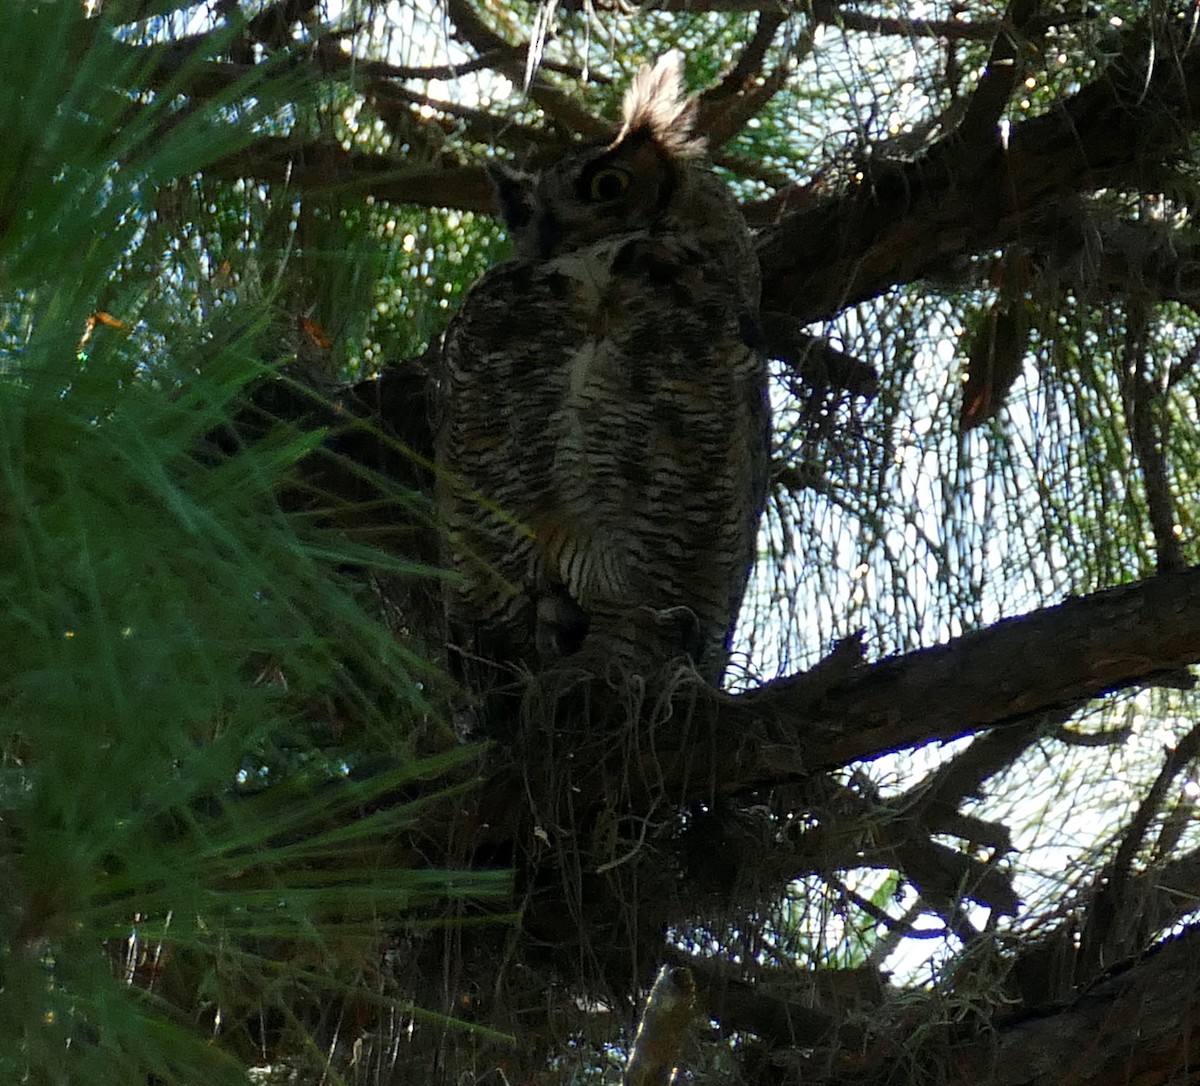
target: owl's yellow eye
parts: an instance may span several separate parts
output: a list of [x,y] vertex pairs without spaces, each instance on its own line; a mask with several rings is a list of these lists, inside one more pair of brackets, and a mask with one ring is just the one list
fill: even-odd
[[609,201],[617,198],[629,187],[631,180],[630,172],[623,168],[611,166],[598,169],[590,178],[588,184],[588,194],[591,199],[597,201]]

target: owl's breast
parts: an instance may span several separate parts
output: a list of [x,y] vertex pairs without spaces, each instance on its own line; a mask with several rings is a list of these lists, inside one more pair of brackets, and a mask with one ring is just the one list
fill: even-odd
[[617,238],[566,254],[546,263],[546,274],[562,276],[567,282],[571,307],[581,313],[597,310],[605,306],[613,286],[613,275],[614,263],[619,252],[629,243],[629,239]]
[[704,251],[691,239],[678,234],[643,231],[609,240],[549,261],[543,273],[561,283],[560,306],[544,315],[564,322],[570,330],[577,359],[571,370],[569,388],[578,392],[592,376],[615,382],[632,396],[652,396],[658,381],[707,380],[715,367],[726,371],[731,354],[737,356],[746,344],[746,327],[757,327],[757,300],[749,297],[741,279],[731,274],[722,255]]
[[569,436],[578,440],[582,418],[599,404],[610,403],[613,396],[618,394],[629,365],[621,346],[623,328],[628,322],[633,302],[634,285],[613,272],[620,252],[630,243],[628,239],[617,238],[570,253],[549,262],[545,272],[563,282],[563,304],[557,318],[573,334],[557,377],[560,395],[559,419],[571,432]]

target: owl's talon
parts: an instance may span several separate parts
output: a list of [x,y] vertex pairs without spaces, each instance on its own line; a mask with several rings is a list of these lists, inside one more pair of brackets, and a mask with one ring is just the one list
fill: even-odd
[[540,659],[544,662],[550,662],[578,653],[589,628],[589,617],[564,591],[539,597],[536,608],[535,642]]

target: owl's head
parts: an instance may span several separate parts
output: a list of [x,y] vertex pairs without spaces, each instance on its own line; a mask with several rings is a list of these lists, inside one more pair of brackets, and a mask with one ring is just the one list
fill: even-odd
[[501,211],[521,258],[545,259],[577,249],[609,236],[662,224],[696,202],[695,176],[712,177],[703,161],[704,141],[695,135],[696,102],[682,93],[682,55],[674,51],[638,72],[623,101],[623,124],[614,139],[584,147],[533,176],[497,164],[488,168],[496,188]]

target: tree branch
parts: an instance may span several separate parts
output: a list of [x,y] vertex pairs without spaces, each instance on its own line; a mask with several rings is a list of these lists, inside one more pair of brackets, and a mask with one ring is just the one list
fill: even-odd
[[767,10],[760,14],[754,34],[746,44],[737,61],[721,81],[705,91],[701,97],[702,105],[715,103],[724,99],[746,93],[750,89],[761,74],[767,52],[778,30],[786,21],[786,15],[778,10]]
[[710,88],[701,97],[699,112],[699,126],[706,133],[710,153],[729,142],[785,85],[788,75],[788,66],[785,62],[764,78],[761,73],[767,51],[787,17],[781,11],[765,11],[760,14],[756,30],[734,66],[719,83]]
[[1154,932],[1146,927],[1147,914],[1145,896],[1149,888],[1138,883],[1134,875],[1134,863],[1153,821],[1158,817],[1172,782],[1195,761],[1200,752],[1200,724],[1193,727],[1167,755],[1162,768],[1140,804],[1124,834],[1115,855],[1096,876],[1093,899],[1086,913],[1086,921],[1080,936],[1077,967],[1086,978],[1113,961],[1136,952]]
[[1200,567],[1193,568],[1078,598],[976,631],[941,645],[858,668],[829,682],[812,683],[808,675],[796,675],[734,697],[713,693],[711,722],[728,740],[720,746],[720,772],[715,764],[709,768],[733,792],[766,785],[930,742],[950,740],[993,727],[1028,721],[1031,717],[1145,682],[1200,660]]
[[[1019,1012],[1005,1019],[998,1015],[982,1036],[956,1042],[949,1038],[938,1046],[939,1080],[950,1086],[1099,1086],[1135,1082],[1147,1086],[1191,1082],[1195,1075],[1200,1037],[1200,927],[1191,929],[1116,969],[1068,1004],[1038,1013]],[[928,1015],[910,1002],[908,1014],[897,1014],[893,1027],[878,1031],[853,1065],[823,1063],[824,1052],[817,1053],[794,1072],[797,1080],[816,1086],[867,1086],[889,1078],[900,1061],[917,1056],[911,1045],[914,1016],[927,1023]],[[765,1076],[753,1080],[764,1084],[772,1080]]]
[[808,382],[818,388],[834,387],[859,397],[871,398],[878,392],[879,374],[870,364],[833,346],[827,340],[809,333],[799,320],[780,313],[764,312],[761,317],[762,351],[770,358],[785,362]]
[[1017,36],[1033,16],[1038,5],[1036,0],[1011,0],[995,39],[987,64],[956,133],[965,143],[981,147],[999,140],[998,123],[1024,70]]
[[264,137],[248,148],[223,157],[208,168],[210,175],[232,179],[249,176],[277,184],[289,184],[298,191],[317,192],[332,190],[353,191],[403,203],[486,212],[494,211],[493,189],[483,165],[450,169],[408,165],[401,159],[347,150],[332,141],[295,141],[282,137]]
[[1165,450],[1167,443],[1163,428],[1167,425],[1166,413],[1157,410],[1159,394],[1147,372],[1150,320],[1147,304],[1140,299],[1131,299],[1125,307],[1126,327],[1123,364],[1119,373],[1127,426],[1134,455],[1140,467],[1148,516],[1157,552],[1158,567],[1162,572],[1183,569],[1185,564],[1181,542],[1175,530],[1177,518],[1169,480],[1169,471]]
[[1117,184],[1138,182],[1129,175],[1134,164],[1168,156],[1185,145],[1200,116],[1200,46],[1186,41],[1162,40],[1156,48],[1171,60],[1152,64],[1144,32],[1130,32],[1125,53],[1114,59],[1105,73],[1055,110],[1012,126],[1007,148],[997,146],[987,153],[948,136],[914,162],[866,169],[857,189],[786,215],[791,201],[812,201],[805,189],[794,189],[746,210],[750,221],[771,226],[758,247],[764,275],[764,308],[787,312],[808,322],[944,267],[948,256],[999,247],[1036,230],[1037,219],[1072,194]]
[[[569,130],[586,138],[598,138],[611,132],[612,125],[583,109],[568,95],[553,88],[534,83],[528,90],[529,97],[541,107],[548,117],[565,125]],[[459,36],[470,44],[478,54],[494,53],[503,58],[511,55],[512,46],[488,27],[468,0],[446,0],[447,13]],[[523,84],[525,77],[524,60],[502,59],[496,68],[518,85]]]

